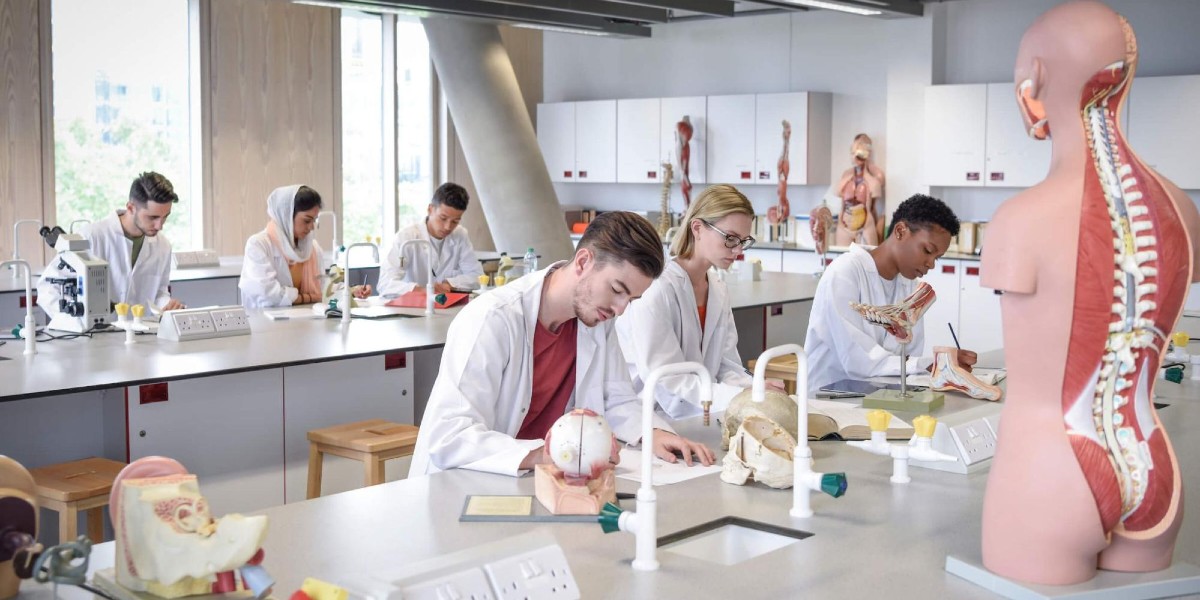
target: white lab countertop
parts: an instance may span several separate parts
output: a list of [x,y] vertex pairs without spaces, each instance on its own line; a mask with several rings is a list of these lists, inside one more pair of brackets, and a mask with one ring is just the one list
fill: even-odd
[[[125,346],[123,331],[97,333],[91,337],[37,343],[38,355],[24,357],[22,340],[8,340],[0,349],[0,402],[41,396],[335,360],[375,354],[439,347],[445,345],[446,333],[456,309],[441,311],[430,320],[417,308],[408,312],[419,317],[375,320],[354,319],[345,330],[337,319],[271,321],[259,311],[251,311],[251,335],[172,343],[149,335],[138,336],[136,344]],[[729,282],[731,301],[734,310],[812,299],[817,279],[809,275],[764,272],[760,282]]]
[[[288,597],[308,576],[348,585],[354,573],[377,573],[539,529],[550,532],[564,551],[584,598],[915,598],[997,598],[991,592],[944,572],[946,556],[978,555],[987,471],[964,475],[912,467],[910,484],[890,484],[892,460],[848,447],[842,442],[813,442],[816,471],[847,473],[849,486],[844,498],[813,494],[813,518],[795,520],[788,515],[793,491],[724,484],[716,474],[658,488],[658,535],[662,537],[729,515],[810,532],[813,536],[732,567],[658,550],[659,571],[633,571],[634,536],[624,533],[604,534],[596,523],[553,523],[458,522],[465,497],[470,494],[533,495],[533,476],[516,478],[458,470],[380,485],[260,511],[270,518],[264,565],[276,579],[275,597]],[[1200,459],[1200,438],[1191,434],[1200,429],[1200,385],[1189,381],[1180,387],[1182,397],[1160,413],[1182,462],[1181,475],[1186,484],[1184,522],[1175,550],[1175,561],[1200,565]],[[680,431],[719,450],[719,426],[701,427],[696,419],[680,423]],[[91,569],[112,565],[112,542],[98,546]],[[50,599],[49,587],[24,585],[22,598]],[[618,478],[618,491],[634,492],[638,484]],[[60,588],[66,596],[84,598],[82,591]],[[635,502],[625,499],[622,506],[633,511]],[[980,402],[961,398],[966,405]]]

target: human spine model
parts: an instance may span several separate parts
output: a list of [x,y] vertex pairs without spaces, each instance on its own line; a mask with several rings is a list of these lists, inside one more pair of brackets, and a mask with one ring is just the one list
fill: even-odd
[[[1137,158],[1121,130],[1118,117],[1133,82],[1138,48],[1128,23],[1104,4],[1087,0],[1060,4],[1039,17],[1022,38],[1016,66],[1016,94],[1026,130],[1035,138],[1052,140],[1054,156],[1046,179],[1005,202],[990,222],[980,277],[983,286],[1000,291],[1008,372],[1006,401],[983,508],[982,549],[984,566],[1002,576],[1033,583],[1063,585],[1087,581],[1100,569],[1139,572],[1169,568],[1182,520],[1182,483],[1178,461],[1152,402],[1156,377],[1167,342],[1165,334],[1179,317],[1190,282],[1197,280],[1194,237],[1200,230],[1200,216],[1188,196]],[[1061,243],[1052,249],[1030,243],[1054,231]]]
[[883,306],[868,305],[852,302],[851,307],[870,322],[883,327],[902,344],[906,344],[912,340],[912,329],[928,309],[936,300],[936,294],[931,286],[922,280],[913,292],[901,303]]
[[670,162],[663,162],[663,180],[660,198],[660,217],[657,230],[660,236],[665,237],[667,231],[671,226],[670,199],[670,191],[673,174],[673,169]]
[[781,154],[777,164],[778,185],[777,192],[777,205],[768,209],[768,221],[773,224],[778,224],[786,220],[790,214],[790,206],[786,195],[787,191],[787,182],[790,171],[789,149],[790,145],[791,126],[789,121],[782,120],[782,129],[783,144]]

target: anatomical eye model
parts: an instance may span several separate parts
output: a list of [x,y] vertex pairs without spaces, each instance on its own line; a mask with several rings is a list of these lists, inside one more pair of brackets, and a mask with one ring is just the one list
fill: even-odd
[[535,495],[545,508],[555,514],[598,514],[605,503],[616,501],[614,467],[619,460],[619,445],[605,419],[590,409],[575,409],[559,418],[552,426],[545,439],[544,454],[549,463],[535,465]]

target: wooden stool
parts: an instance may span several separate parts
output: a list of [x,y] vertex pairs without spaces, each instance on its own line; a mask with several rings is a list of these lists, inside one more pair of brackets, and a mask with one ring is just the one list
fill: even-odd
[[126,464],[105,458],[93,457],[80,460],[51,465],[29,470],[36,483],[40,506],[59,513],[59,543],[73,541],[78,535],[77,524],[79,511],[85,511],[87,521],[87,535],[93,543],[104,542],[104,509],[108,504],[113,481]]
[[[784,382],[785,391],[790,395],[796,394],[796,376],[797,360],[795,356],[790,355],[781,356],[774,358],[768,363],[765,375],[766,378],[780,379]],[[748,361],[748,368],[753,372],[757,363],[757,359]]]
[[412,425],[402,425],[379,419],[370,420],[333,426],[309,431],[307,435],[310,445],[307,486],[307,498],[312,499],[321,496],[321,483],[324,453],[363,462],[365,487],[384,482],[384,462],[390,459],[413,455],[419,427]]

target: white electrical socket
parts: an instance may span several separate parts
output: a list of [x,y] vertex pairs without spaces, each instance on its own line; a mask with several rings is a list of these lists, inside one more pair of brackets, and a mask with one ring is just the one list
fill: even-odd
[[183,341],[250,334],[251,330],[246,312],[241,306],[226,306],[175,310],[165,312],[161,317],[157,337],[173,341]]
[[485,570],[498,596],[498,600],[515,599],[534,600],[551,599],[576,600],[582,597],[562,549],[557,544],[541,547],[484,565]]
[[958,461],[952,462],[935,461],[931,462],[910,460],[910,466],[966,474],[986,469],[990,466],[990,459],[994,456],[1002,404],[986,402],[971,408],[940,416],[932,440],[932,446],[934,450],[957,457]]
[[469,569],[405,586],[396,590],[396,595],[390,597],[406,600],[496,600],[488,581],[482,570],[478,568]]
[[994,433],[986,420],[981,418],[957,426],[951,427],[950,431],[960,451],[960,456],[967,466],[993,457],[995,451],[996,439]]

